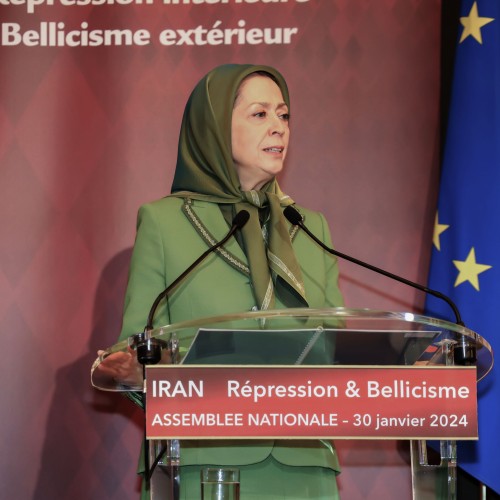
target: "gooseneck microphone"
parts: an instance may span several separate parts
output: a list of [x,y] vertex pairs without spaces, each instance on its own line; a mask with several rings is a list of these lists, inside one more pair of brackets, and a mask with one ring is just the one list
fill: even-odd
[[[287,206],[284,210],[284,215],[291,224],[299,226],[310,237],[325,250],[329,253],[392,279],[436,297],[446,302],[454,312],[456,324],[465,327],[458,308],[451,298],[440,292],[411,281],[372,265],[328,247],[311,232],[304,224],[302,215],[292,206]],[[454,350],[454,355],[455,363],[459,365],[474,365],[476,362],[476,346],[471,340],[464,335],[461,335],[459,341]]]
[[291,205],[285,208],[283,213],[287,219],[291,224],[299,226],[303,230],[318,244],[329,253],[380,274],[392,279],[441,299],[448,303],[455,315],[456,323],[461,326],[465,326],[462,320],[457,306],[449,297],[440,292],[411,281],[372,265],[328,247],[320,240],[307,228],[303,222],[303,216]]
[[158,306],[162,299],[166,298],[173,289],[195,268],[211,253],[216,250],[228,241],[229,239],[237,230],[242,228],[248,221],[250,216],[249,212],[245,210],[242,210],[237,213],[233,219],[231,228],[224,238],[209,248],[197,259],[162,292],[158,296],[155,300],[150,310],[145,328],[146,331],[153,329],[153,323],[154,315]]
[[147,319],[147,323],[143,331],[131,336],[130,345],[136,350],[138,362],[143,365],[150,364],[155,364],[159,362],[161,358],[161,351],[165,344],[162,340],[151,338],[150,333],[153,329],[153,322],[155,313],[161,301],[168,296],[177,285],[190,273],[210,254],[226,243],[235,232],[246,224],[250,216],[247,210],[242,210],[237,213],[233,219],[231,227],[225,237],[210,247],[201,255],[181,274],[164,290],[158,295],[152,305]]

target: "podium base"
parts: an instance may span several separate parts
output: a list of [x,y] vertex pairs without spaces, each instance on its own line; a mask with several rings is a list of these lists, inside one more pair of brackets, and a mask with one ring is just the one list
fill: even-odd
[[411,453],[412,481],[412,498],[415,500],[456,500],[457,496],[457,478],[456,441],[440,441],[440,464],[429,464],[427,445],[427,441],[410,441]]

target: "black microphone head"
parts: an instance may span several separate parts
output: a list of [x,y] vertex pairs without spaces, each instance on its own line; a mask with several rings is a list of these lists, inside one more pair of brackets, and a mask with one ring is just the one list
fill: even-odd
[[286,218],[291,224],[295,225],[299,225],[303,222],[303,218],[296,208],[291,205],[289,205],[284,209],[283,213]]
[[241,229],[248,221],[250,217],[250,213],[246,210],[242,210],[237,213],[233,219],[232,224],[232,226],[238,228],[236,229]]

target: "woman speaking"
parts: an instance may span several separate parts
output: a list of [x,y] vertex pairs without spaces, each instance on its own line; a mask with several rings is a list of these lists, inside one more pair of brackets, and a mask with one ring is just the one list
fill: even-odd
[[[305,219],[309,228],[331,247],[327,223],[322,215],[299,206],[279,188],[276,177],[283,169],[290,138],[290,104],[287,86],[281,74],[270,66],[232,65],[216,67],[195,86],[186,106],[181,127],[176,168],[171,195],[141,207],[127,288],[121,340],[141,330],[151,305],[157,296],[206,249],[225,236],[235,215],[243,209],[250,213],[249,221],[223,247],[192,272],[158,308],[154,327],[203,317],[256,310],[304,307],[320,308],[342,306],[342,299],[338,286],[338,262],[283,217],[283,208],[293,204]],[[237,466],[241,473],[241,500],[261,499],[332,499],[338,496],[335,477],[339,470],[335,448],[330,441],[271,440],[219,441],[182,441],[181,460],[181,498],[192,499],[199,498],[200,469],[209,466]]]

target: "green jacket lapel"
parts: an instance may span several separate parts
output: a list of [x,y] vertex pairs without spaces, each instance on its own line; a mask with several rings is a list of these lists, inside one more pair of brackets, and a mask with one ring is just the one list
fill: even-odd
[[[182,210],[199,235],[207,244],[207,246],[212,246],[224,238],[229,229],[220,209],[217,204],[194,200],[187,198],[184,202]],[[250,271],[248,265],[248,261],[243,251],[235,238],[231,238],[227,243],[216,251],[218,255],[232,267],[245,275],[250,276]]]

